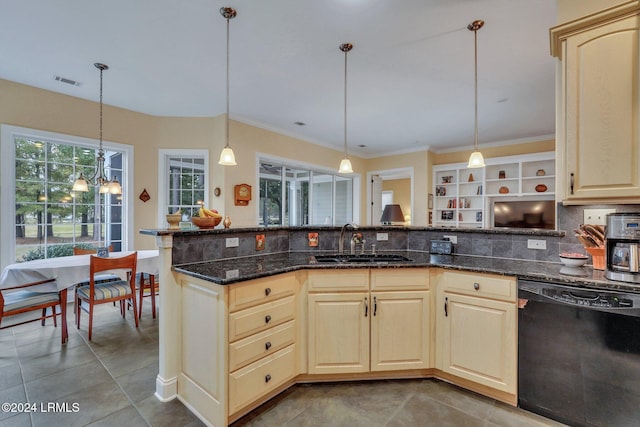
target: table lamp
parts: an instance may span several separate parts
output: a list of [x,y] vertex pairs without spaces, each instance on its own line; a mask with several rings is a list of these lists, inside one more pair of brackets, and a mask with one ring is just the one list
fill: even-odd
[[384,225],[392,225],[392,222],[404,222],[404,216],[401,209],[400,205],[396,204],[389,204],[385,205],[380,221]]

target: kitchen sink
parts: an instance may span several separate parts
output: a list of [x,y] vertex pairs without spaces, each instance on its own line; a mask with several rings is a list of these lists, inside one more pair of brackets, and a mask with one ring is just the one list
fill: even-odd
[[334,254],[332,255],[316,255],[313,257],[316,263],[322,264],[341,263],[382,263],[405,262],[411,262],[412,260],[401,255],[381,254],[363,254],[359,255],[341,254]]

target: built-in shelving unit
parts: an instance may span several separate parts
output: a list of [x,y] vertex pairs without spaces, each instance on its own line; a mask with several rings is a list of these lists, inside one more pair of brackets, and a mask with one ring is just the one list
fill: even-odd
[[555,190],[555,152],[547,152],[534,154],[486,159],[486,168],[468,169],[466,163],[439,165],[433,167],[433,190],[434,200],[432,221],[434,226],[476,228],[488,226],[488,210],[491,206],[490,200],[511,197],[534,199],[545,199],[554,198]]

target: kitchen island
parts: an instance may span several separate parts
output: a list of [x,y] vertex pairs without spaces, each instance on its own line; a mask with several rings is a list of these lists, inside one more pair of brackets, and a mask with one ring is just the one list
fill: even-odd
[[[433,255],[409,246],[426,244],[411,234],[426,231],[395,228],[387,232],[401,234],[383,253],[401,255],[411,261],[384,263],[318,264],[314,257],[330,250],[296,250],[296,243],[286,238],[301,230],[238,230],[241,249],[244,240],[252,243],[254,233],[267,234],[267,242],[272,241],[271,252],[230,256],[222,246],[229,232],[168,232],[164,230],[147,230],[142,233],[154,235],[160,248],[161,269],[160,364],[155,395],[162,400],[179,399],[209,425],[227,425],[297,382],[308,382],[382,378],[437,377],[513,405],[517,405],[517,278],[561,282],[575,286],[627,288],[626,284],[604,280],[602,272],[584,268],[564,272],[561,264],[468,255]],[[190,262],[175,262],[186,260],[185,250],[192,251]]]

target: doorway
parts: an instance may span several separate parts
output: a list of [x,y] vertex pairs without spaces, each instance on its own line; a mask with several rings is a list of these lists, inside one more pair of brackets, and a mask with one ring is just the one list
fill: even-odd
[[383,197],[383,193],[389,194],[393,193],[393,204],[400,204],[406,221],[405,224],[410,226],[413,222],[412,217],[413,212],[414,186],[413,182],[414,178],[414,172],[412,167],[402,168],[367,172],[367,225],[380,225],[380,218],[384,208]]

